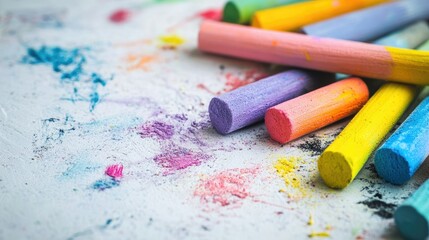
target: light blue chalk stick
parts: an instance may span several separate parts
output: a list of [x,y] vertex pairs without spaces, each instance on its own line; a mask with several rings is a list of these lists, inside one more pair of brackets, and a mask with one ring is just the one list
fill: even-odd
[[429,4],[428,0],[405,0],[401,1],[396,1],[389,3],[383,4],[346,14],[333,18],[303,27],[303,31],[308,35],[313,36],[358,41],[369,41],[374,40],[384,35],[417,21],[429,19]]
[[420,45],[426,41],[429,37],[429,27],[427,23],[423,21],[415,23],[399,30],[386,36],[379,39],[373,42],[373,44],[402,48],[414,48]]
[[388,182],[395,184],[403,184],[409,180],[427,157],[429,156],[429,97],[426,97],[408,117],[401,125],[376,152],[374,158],[376,170],[379,175]]
[[406,239],[410,239],[423,240],[429,238],[429,181],[428,179],[413,195],[409,198],[395,211],[394,215],[395,223],[400,232]]

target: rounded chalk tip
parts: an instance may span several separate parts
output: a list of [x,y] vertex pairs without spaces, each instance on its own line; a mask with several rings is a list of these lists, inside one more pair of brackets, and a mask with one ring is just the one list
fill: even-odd
[[318,161],[318,169],[321,176],[326,185],[331,188],[338,189],[342,189],[346,187],[351,182],[353,178],[353,174],[352,169],[347,158],[343,154],[339,152],[327,151],[323,152]]
[[211,100],[211,101],[209,105],[209,115],[211,122],[212,125],[219,134],[225,135],[233,131],[232,126],[232,114],[229,106],[228,103],[217,97],[216,97]]
[[284,144],[290,141],[291,140],[292,126],[290,121],[286,114],[281,110],[274,107],[269,109],[268,110],[265,115],[265,124],[268,132],[271,138],[276,141],[282,144]]
[[389,148],[384,148],[382,147],[375,152],[374,158],[374,162],[376,170],[379,176],[388,182],[393,184],[400,185],[405,183],[412,177],[412,173],[410,171],[410,167],[408,161],[400,154]]
[[408,205],[402,205],[395,211],[394,216],[395,223],[401,234],[404,238],[409,239],[414,239],[418,240],[423,239],[427,239],[429,235],[429,223],[422,214],[413,207]]
[[224,22],[235,23],[241,23],[240,20],[240,12],[236,4],[232,1],[228,1],[225,5],[223,11],[223,20]]

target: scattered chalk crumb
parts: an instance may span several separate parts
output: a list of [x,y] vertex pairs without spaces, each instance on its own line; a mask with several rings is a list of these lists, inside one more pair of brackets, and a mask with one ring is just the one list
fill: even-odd
[[309,226],[312,226],[314,223],[313,215],[311,214],[310,213],[309,219],[307,223]]

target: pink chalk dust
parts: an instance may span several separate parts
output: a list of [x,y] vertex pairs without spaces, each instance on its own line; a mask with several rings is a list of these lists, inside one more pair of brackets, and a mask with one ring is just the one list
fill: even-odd
[[123,176],[123,165],[121,164],[115,164],[107,167],[105,171],[105,174],[116,179],[124,177]]

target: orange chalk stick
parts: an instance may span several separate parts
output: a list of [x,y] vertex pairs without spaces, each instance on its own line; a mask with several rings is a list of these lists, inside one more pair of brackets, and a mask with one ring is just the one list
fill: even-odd
[[315,0],[306,2],[293,4],[284,6],[257,11],[254,15],[252,21],[252,26],[265,29],[274,30],[279,30],[292,31],[297,30],[303,26],[340,15],[349,12],[381,3],[388,0]]
[[369,96],[369,92],[365,83],[360,78],[350,78],[329,85],[316,90],[273,107],[266,112],[265,119],[266,126],[271,138],[278,142],[283,144],[298,138],[302,136],[322,128],[328,125],[355,113],[367,102]]

